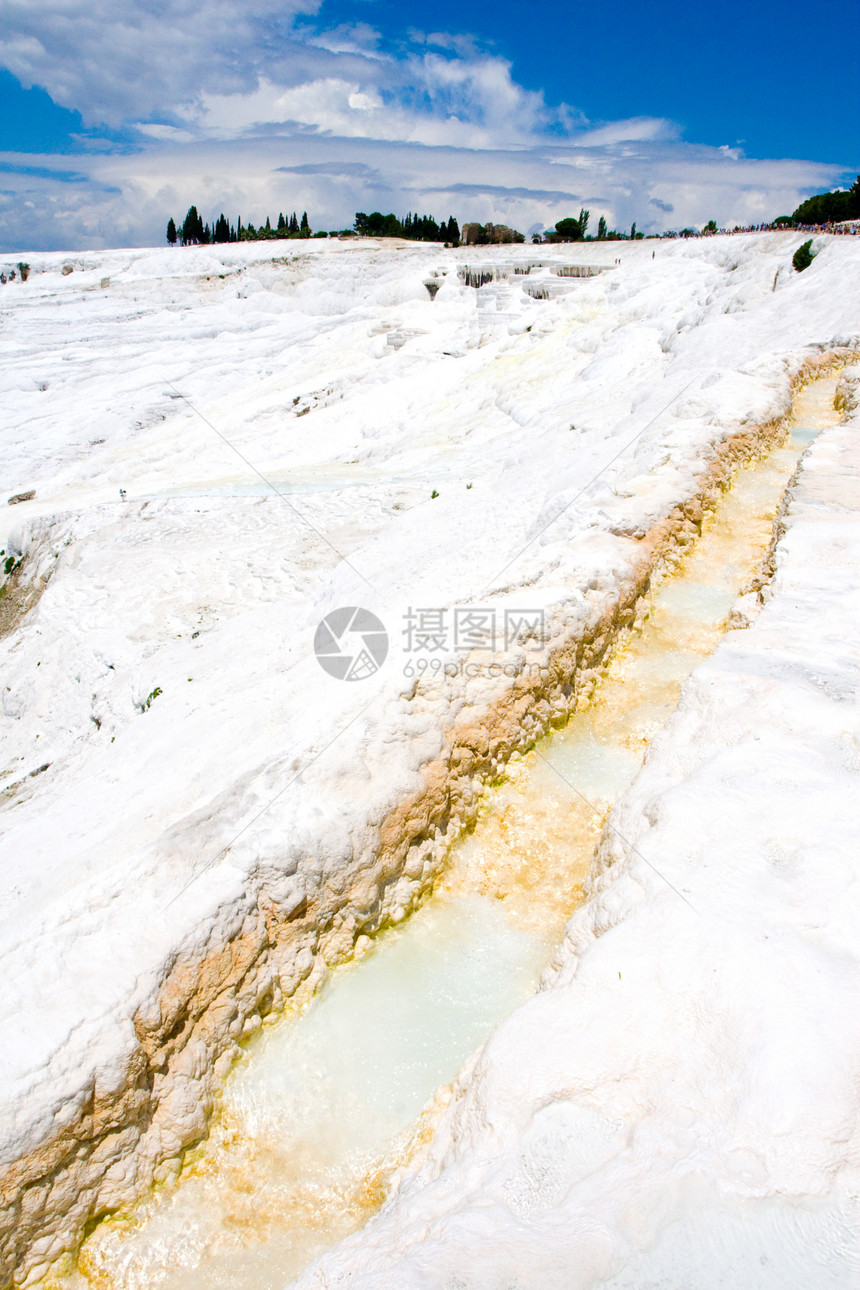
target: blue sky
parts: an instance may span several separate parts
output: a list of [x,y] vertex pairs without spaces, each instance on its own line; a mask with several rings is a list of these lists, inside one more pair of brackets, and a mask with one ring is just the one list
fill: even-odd
[[316,227],[344,227],[358,208],[413,209],[508,222],[529,232],[585,205],[617,226],[654,230],[705,222],[756,222],[790,210],[806,194],[852,180],[860,165],[860,109],[854,92],[860,44],[860,6],[845,7],[821,25],[798,3],[634,4],[589,7],[437,0],[428,13],[386,0],[82,0],[0,1],[0,248],[6,251],[158,242],[169,213],[179,218],[192,200],[213,216],[220,209],[255,220],[285,208],[307,208]]
[[[687,139],[715,145],[743,143],[751,155],[801,158],[860,166],[860,97],[849,87],[860,80],[860,5],[843,5],[822,28],[808,4],[722,0],[718,4],[616,1],[610,4],[572,5],[504,0],[488,5],[469,0],[437,0],[432,6],[434,30],[475,33],[511,62],[514,78],[527,89],[542,90],[549,103],[569,102],[594,121],[641,116],[664,117],[680,123]],[[391,0],[363,0],[358,4],[332,3],[323,7],[337,25],[361,14],[395,41],[404,30],[404,6]],[[416,15],[415,26],[427,27]],[[852,51],[844,64],[842,51]]]

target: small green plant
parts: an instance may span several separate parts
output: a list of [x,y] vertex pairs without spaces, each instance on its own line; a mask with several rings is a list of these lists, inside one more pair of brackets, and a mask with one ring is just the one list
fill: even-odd
[[148,711],[153,701],[162,694],[162,689],[159,687],[155,687],[151,693],[146,698],[144,706]]
[[30,271],[30,264],[23,262],[18,262],[17,267],[19,271],[21,279],[24,283],[27,281]]
[[473,486],[471,482],[466,485],[467,490],[471,489]]
[[792,264],[795,271],[802,272],[810,266],[815,256],[811,251],[812,241],[810,238],[796,250],[792,258]]
[[10,556],[5,559],[4,566],[4,575],[8,577],[16,566],[16,560],[14,556]]
[[431,499],[436,499],[439,495],[438,491],[435,488],[431,493]]

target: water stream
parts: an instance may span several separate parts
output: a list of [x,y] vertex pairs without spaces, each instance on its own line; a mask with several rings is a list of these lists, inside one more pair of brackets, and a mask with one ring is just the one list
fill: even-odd
[[797,395],[790,438],[760,463],[742,469],[679,571],[653,591],[648,617],[609,667],[593,703],[510,767],[506,783],[490,794],[475,830],[458,844],[432,899],[409,920],[337,972],[303,1011],[266,1026],[228,1082],[214,1131],[174,1187],[162,1189],[131,1214],[102,1224],[86,1242],[70,1286],[123,1290],[281,1290],[319,1253],[361,1225],[384,1198],[387,1176],[431,1130],[451,1079],[497,1023],[532,992],[578,902],[604,819],[612,803],[637,774],[649,741],[675,708],[684,678],[717,646],[730,611],[767,551],[777,506],[798,459],[817,430],[839,420],[832,407],[836,379],[823,378]]

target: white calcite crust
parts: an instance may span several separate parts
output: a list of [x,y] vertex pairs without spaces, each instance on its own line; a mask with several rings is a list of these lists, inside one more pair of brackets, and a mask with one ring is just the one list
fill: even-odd
[[[0,350],[7,497],[36,490],[32,500],[0,508],[0,545],[17,560],[5,598],[21,610],[1,644],[3,737],[0,821],[2,1025],[0,1160],[10,1201],[0,1227],[4,1263],[38,1271],[76,1244],[86,1222],[179,1167],[184,1149],[204,1133],[215,1089],[249,1025],[351,948],[355,936],[401,918],[423,894],[449,842],[472,816],[481,787],[511,752],[563,717],[645,587],[650,568],[695,529],[701,500],[786,412],[793,378],[822,357],[857,345],[860,247],[849,239],[821,239],[820,255],[802,277],[787,269],[798,236],[780,234],[652,244],[543,248],[481,254],[412,245],[294,244],[30,256],[31,278],[2,287]],[[416,682],[400,639],[408,607],[488,604],[545,609],[551,638],[542,652],[515,645],[505,660],[553,664],[526,694],[497,673]],[[365,604],[388,626],[393,650],[379,674],[356,685],[333,681],[313,658],[314,629],[324,613],[349,604]],[[477,293],[457,277],[460,264],[510,265],[515,260],[605,265],[596,277],[505,276]],[[633,869],[604,899],[619,910],[641,883]],[[522,289],[542,277],[553,287],[544,300]],[[695,917],[675,896],[669,919]],[[289,497],[274,495],[248,462]],[[433,301],[423,283],[443,282]]]
[[465,1073],[420,1169],[403,1177],[394,1198],[367,1228],[325,1256],[297,1283],[304,1290],[335,1287],[583,1290],[587,1287],[793,1290],[855,1286],[860,1275],[860,1024],[860,417],[823,433],[807,451],[787,501],[764,607],[746,630],[730,632],[687,682],[677,711],[650,747],[644,768],[611,814],[587,904],[574,915],[541,991],[504,1022]]

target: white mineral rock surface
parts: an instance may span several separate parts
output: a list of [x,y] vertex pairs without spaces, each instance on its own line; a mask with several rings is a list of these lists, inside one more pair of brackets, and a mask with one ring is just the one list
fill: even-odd
[[[401,870],[386,865],[379,825],[419,788],[448,731],[503,703],[510,679],[490,673],[416,682],[402,634],[409,607],[545,609],[551,648],[592,633],[638,576],[639,537],[693,496],[724,440],[786,412],[792,376],[818,353],[858,343],[860,244],[828,238],[803,276],[788,267],[799,237],[788,233],[669,244],[614,245],[483,253],[354,243],[209,248],[30,256],[31,279],[0,287],[5,496],[36,490],[34,499],[0,509],[0,547],[24,564],[11,578],[47,583],[39,601],[0,643],[2,666],[1,1167],[40,1155],[11,1209],[7,1257],[40,1266],[73,1246],[87,1217],[138,1193],[204,1131],[215,1074],[224,1073],[254,1012],[281,1000],[368,927],[403,917],[481,785],[461,790],[449,821],[414,820],[415,853]],[[740,633],[703,674],[619,819],[624,836],[654,847],[685,902],[627,857],[574,925],[556,980],[500,1032],[433,1151],[431,1174],[450,1158],[453,1172],[405,1193],[396,1220],[383,1217],[356,1249],[354,1266],[389,1268],[407,1256],[413,1284],[451,1284],[459,1246],[473,1286],[496,1286],[514,1258],[524,1285],[589,1284],[660,1240],[704,1246],[732,1240],[735,1222],[779,1226],[783,1195],[804,1195],[812,1245],[851,1201],[849,1085],[856,1072],[849,820],[845,795],[856,757],[850,685],[857,597],[842,561],[856,568],[845,467],[835,460],[790,536],[780,579],[802,583],[802,611],[789,588],[759,659]],[[336,682],[313,657],[314,630],[324,613],[359,604],[379,615],[392,637],[388,661],[373,678]],[[543,267],[475,290],[459,281],[457,267],[537,262],[604,264],[599,277],[562,279]],[[302,937],[282,945],[268,928],[299,919]],[[558,1272],[575,1243],[582,1281]],[[529,641],[512,645],[504,661],[531,659]],[[834,1091],[825,1107],[812,1098],[820,1078]],[[528,717],[545,726],[559,697]],[[530,1282],[525,1251],[546,1261]]]
[[501,1025],[466,1073],[418,1174],[406,1177],[380,1217],[317,1263],[297,1284],[304,1290],[334,1287],[582,1290],[594,1286],[625,1290],[677,1287],[777,1290],[856,1286],[860,1277],[860,1029],[860,887],[857,858],[860,835],[860,416],[822,435],[807,451],[790,496],[766,605],[749,629],[729,634],[686,683],[679,708],[651,746],[644,768],[612,813],[590,899],[573,917],[542,990]]

